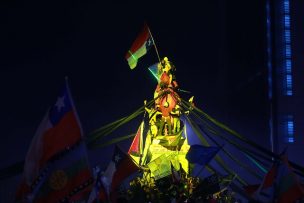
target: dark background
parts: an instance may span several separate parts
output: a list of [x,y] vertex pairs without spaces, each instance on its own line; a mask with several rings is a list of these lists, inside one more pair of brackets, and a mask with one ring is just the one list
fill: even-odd
[[[0,12],[0,88],[1,98],[0,103],[1,143],[0,164],[1,168],[24,159],[29,144],[46,110],[56,99],[59,89],[63,86],[65,76],[69,77],[71,91],[84,129],[86,134],[103,125],[127,115],[143,105],[143,99],[152,99],[156,82],[146,67],[158,61],[153,48],[140,60],[137,67],[131,72],[124,56],[146,21],[150,28],[162,57],[167,56],[177,67],[176,77],[181,88],[190,91],[191,95],[183,94],[185,100],[194,94],[196,105],[218,120],[228,125],[233,129],[264,146],[269,148],[268,118],[269,112],[267,97],[266,38],[265,5],[264,1],[234,1],[216,0],[202,1],[198,3],[190,2],[139,2],[111,3],[107,1],[94,1],[60,1],[56,2],[34,1],[15,2],[11,1],[2,2]],[[130,131],[135,131],[138,126],[130,126]],[[96,157],[102,160],[102,155],[95,153]]]

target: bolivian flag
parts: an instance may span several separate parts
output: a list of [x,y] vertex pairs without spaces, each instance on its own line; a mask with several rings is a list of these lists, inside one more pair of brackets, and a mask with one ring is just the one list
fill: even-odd
[[148,26],[145,23],[144,27],[141,32],[133,43],[130,49],[126,54],[125,57],[131,69],[133,69],[136,67],[138,59],[147,53],[147,51],[151,48],[154,43]]

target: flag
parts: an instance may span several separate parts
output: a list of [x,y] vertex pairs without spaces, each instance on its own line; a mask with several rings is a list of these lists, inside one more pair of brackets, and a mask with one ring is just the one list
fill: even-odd
[[128,177],[130,175],[135,172],[139,169],[137,165],[136,165],[128,154],[125,154],[116,144],[112,158],[105,172],[105,176],[109,182],[110,193],[115,191],[124,179]]
[[37,185],[32,194],[35,201],[33,202],[49,203],[61,201],[66,200],[73,201],[86,199],[89,194],[93,180],[86,156],[86,146],[84,142],[80,141],[80,142],[71,147],[68,151],[65,151],[63,155],[56,157],[57,160],[49,161],[45,171],[41,173],[41,175],[37,178],[42,180],[41,184]]
[[278,167],[280,163],[279,159],[278,161],[277,159],[273,164],[271,168],[269,170],[265,175],[261,183],[262,184],[258,184],[248,185],[243,187],[246,193],[251,197],[258,200],[262,200],[265,201],[265,197],[267,199],[271,199],[273,195],[274,185],[275,178],[277,174]]
[[255,191],[250,191],[250,186],[248,192],[252,194],[251,196],[255,198],[260,200],[264,197],[261,196],[267,197],[269,201],[269,199],[275,200],[279,203],[291,203],[300,198],[304,196],[304,192],[303,188],[300,184],[296,176],[293,172],[289,165],[287,157],[284,152],[280,154],[281,159],[275,161],[275,162],[271,168],[264,177],[262,184],[260,184],[258,188],[251,188]]
[[89,196],[87,203],[99,202],[100,201],[104,202],[108,200],[108,198],[105,187],[104,188],[103,179],[105,178],[104,176],[104,172],[99,169],[99,167],[95,167],[94,173],[95,175],[95,183],[93,188]]
[[304,190],[299,181],[297,177],[292,170],[288,162],[288,158],[285,154],[281,159],[282,159],[282,164],[280,164],[279,168],[278,166],[277,175],[275,179],[276,186],[275,191],[275,199],[276,197],[278,203],[290,203],[294,202],[302,197],[304,197]]
[[130,49],[126,54],[125,57],[131,69],[133,69],[136,67],[138,59],[147,53],[148,50],[152,47],[154,43],[148,26],[145,23],[144,27],[141,32],[133,43]]
[[135,163],[140,164],[140,159],[143,153],[143,135],[144,121],[142,121],[137,131],[136,136],[135,136],[129,149],[128,154],[132,156],[132,158],[137,162]]
[[148,68],[148,69],[155,78],[157,81],[158,83],[160,81],[160,77],[159,73],[158,68],[159,63],[156,63],[154,64],[149,67]]
[[209,163],[221,148],[219,147],[208,146],[196,145],[191,145],[189,150],[186,155],[187,160],[191,163],[193,163],[201,165],[205,165]]
[[23,179],[16,196],[16,201],[52,202],[56,202],[74,197],[82,191],[86,190],[92,182],[92,179],[86,155],[86,148],[85,144],[82,140],[82,131],[70,93],[67,82],[66,83],[55,103],[47,112],[44,118],[40,124],[31,143],[25,159]]
[[261,189],[262,189],[262,190],[270,187],[273,186],[274,181],[277,173],[278,167],[278,163],[274,163],[270,170],[267,172],[264,178]]

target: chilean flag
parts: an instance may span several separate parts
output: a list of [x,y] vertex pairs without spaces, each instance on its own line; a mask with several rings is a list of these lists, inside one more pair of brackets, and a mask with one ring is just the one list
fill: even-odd
[[111,197],[115,196],[116,190],[125,178],[126,178],[133,173],[137,171],[138,171],[139,167],[134,163],[130,156],[126,154],[116,145],[114,151],[111,162],[109,164],[104,174],[107,179],[109,184],[107,186],[105,185],[103,186],[109,187],[109,190],[111,194]]
[[130,69],[134,69],[136,67],[138,59],[147,53],[148,50],[152,47],[154,43],[151,33],[146,23],[144,26],[144,27],[141,32],[133,43],[129,51],[126,53],[125,58],[127,60],[130,67]]
[[96,167],[95,174],[96,172],[95,183],[94,188],[92,190],[88,199],[87,203],[100,202],[98,201],[106,202],[108,200],[107,197],[106,190],[104,184],[104,180],[105,178],[103,172],[98,168],[100,167]]
[[[30,194],[34,195],[44,183],[42,179],[42,173],[46,179],[51,174],[52,170],[58,169],[60,162],[70,163],[68,161],[78,159],[78,158],[82,160],[86,152],[86,147],[82,140],[82,135],[83,135],[80,123],[78,119],[70,93],[67,81],[55,102],[47,112],[40,124],[32,140],[28,151],[25,160],[23,176],[23,181],[17,193],[17,199],[23,199]],[[81,183],[91,176],[87,161],[86,159],[84,165],[81,165],[83,175],[81,179]],[[74,175],[78,176],[78,171],[74,169]],[[60,156],[62,160],[57,161]],[[73,148],[72,152],[70,154],[71,148]],[[73,157],[73,153],[77,154]]]

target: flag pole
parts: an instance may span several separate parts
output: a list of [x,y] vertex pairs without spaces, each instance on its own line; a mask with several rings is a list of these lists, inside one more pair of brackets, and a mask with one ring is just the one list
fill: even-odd
[[148,30],[153,42],[154,47],[159,61],[161,64],[161,62],[158,50],[155,42],[152,34],[149,27],[148,26]]

